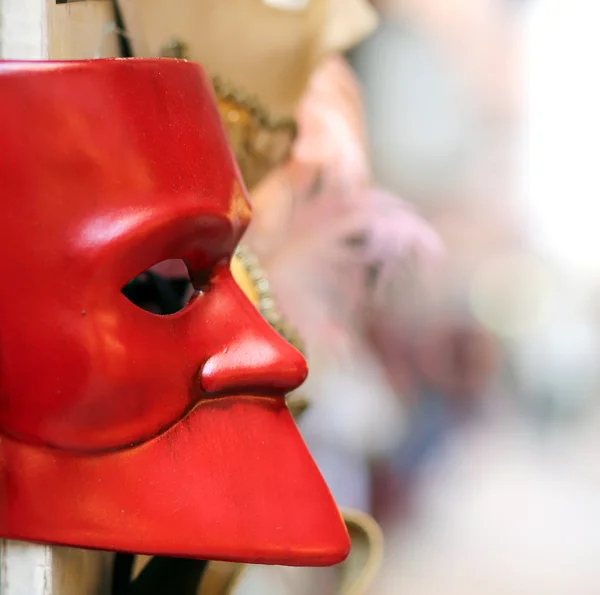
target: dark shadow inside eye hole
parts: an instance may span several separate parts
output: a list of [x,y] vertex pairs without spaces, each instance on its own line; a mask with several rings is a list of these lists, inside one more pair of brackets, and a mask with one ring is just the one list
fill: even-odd
[[173,314],[183,309],[197,292],[193,288],[188,270],[183,260],[179,259],[161,261],[134,278],[122,288],[122,294],[139,308],[155,314],[166,315]]

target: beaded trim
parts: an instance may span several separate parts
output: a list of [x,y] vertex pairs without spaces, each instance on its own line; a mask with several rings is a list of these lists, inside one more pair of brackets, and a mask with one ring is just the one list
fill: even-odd
[[254,97],[245,94],[227,85],[217,76],[213,80],[213,88],[217,99],[218,107],[239,167],[247,187],[252,189],[273,170],[283,164],[290,158],[297,133],[297,125],[293,118],[272,118]]
[[[268,323],[286,340],[306,357],[305,345],[295,329],[285,319],[276,306],[276,302],[271,292],[269,281],[260,267],[256,256],[245,247],[240,245],[235,252],[243,268],[250,278],[258,295],[258,310]],[[285,402],[292,415],[296,419],[300,418],[311,404],[304,394],[295,391],[286,396]]]
[[258,308],[260,313],[271,326],[285,339],[305,356],[305,346],[296,329],[290,324],[285,319],[277,307],[276,302],[271,291],[270,284],[264,273],[260,267],[257,257],[244,246],[238,246],[235,253],[252,282],[256,290],[258,297]]
[[212,80],[214,90],[219,100],[231,103],[245,110],[262,129],[273,131],[282,131],[287,132],[290,138],[290,144],[292,144],[298,133],[298,128],[296,120],[290,117],[272,118],[264,108],[256,97],[248,95],[235,88],[231,85],[226,83],[222,78],[215,76]]

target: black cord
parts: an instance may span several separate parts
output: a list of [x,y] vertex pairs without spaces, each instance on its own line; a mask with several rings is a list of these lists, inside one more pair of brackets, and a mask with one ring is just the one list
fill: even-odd
[[135,57],[133,51],[128,35],[118,0],[110,0],[113,8],[115,23],[117,27],[117,34],[119,43],[120,57],[127,58]]
[[152,558],[139,575],[132,581],[131,576],[134,557],[129,554],[118,553],[115,559],[111,595],[196,595],[208,562],[204,560],[196,560],[184,558],[174,558],[157,556]]
[[130,583],[132,574],[135,556],[131,554],[117,553],[114,562],[112,579],[111,594],[115,595],[124,591]]

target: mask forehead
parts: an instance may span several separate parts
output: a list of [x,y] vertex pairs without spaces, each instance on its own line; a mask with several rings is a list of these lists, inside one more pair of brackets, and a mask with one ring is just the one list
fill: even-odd
[[[207,83],[201,70],[186,63],[170,63],[162,69],[154,67],[150,61],[143,65],[114,60],[114,68],[102,70],[100,77],[86,61],[60,65],[61,77],[52,76],[55,64],[35,65],[39,76],[32,77],[26,72],[19,76],[1,77],[14,69],[0,64],[0,80],[4,90],[10,84],[10,94],[6,94],[0,114],[0,127],[15,143],[11,146],[10,165],[3,174],[3,186],[22,206],[24,225],[29,220],[34,227],[36,218],[31,215],[52,207],[52,218],[61,226],[70,221],[122,207],[158,209],[157,216],[186,212],[188,217],[209,210],[214,214],[232,218],[239,225],[247,224],[248,210],[240,207],[240,187],[236,170],[210,95],[204,90]],[[47,195],[63,197],[62,204],[48,206]],[[101,113],[110,114],[110,120],[99,118]],[[34,84],[45,92],[35,93]],[[79,91],[72,95],[69,89],[76,87]],[[191,69],[197,71],[196,76],[189,76]],[[25,130],[35,130],[36,134],[26,134]],[[135,85],[130,79],[135,71]]]

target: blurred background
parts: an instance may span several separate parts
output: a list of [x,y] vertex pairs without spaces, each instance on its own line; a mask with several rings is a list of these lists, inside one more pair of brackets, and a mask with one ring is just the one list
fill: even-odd
[[378,31],[351,51],[348,57],[363,86],[373,170],[378,183],[417,206],[445,242],[446,259],[432,310],[407,360],[413,384],[401,394],[410,414],[399,445],[372,463],[372,512],[382,525],[387,539],[386,562],[373,593],[423,595],[485,594],[590,595],[600,592],[600,518],[599,329],[600,235],[596,217],[600,198],[595,146],[600,133],[600,94],[594,62],[600,43],[596,30],[600,8],[594,2],[546,0],[381,0],[373,3],[382,18]]

